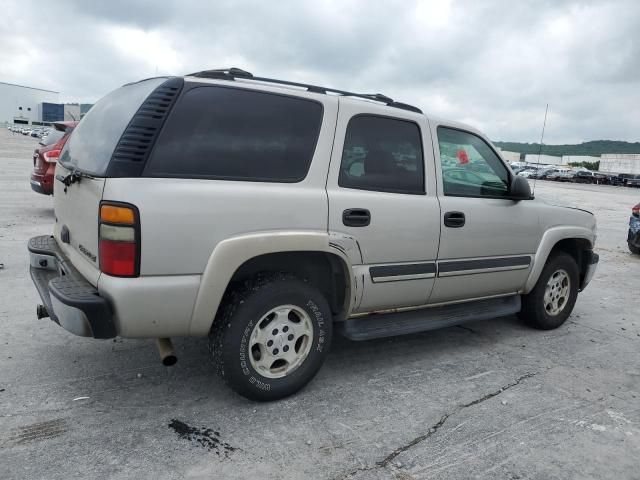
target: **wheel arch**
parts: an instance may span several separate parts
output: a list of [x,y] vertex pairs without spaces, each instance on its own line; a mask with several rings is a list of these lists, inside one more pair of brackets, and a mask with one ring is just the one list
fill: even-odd
[[351,271],[351,263],[344,251],[329,242],[329,235],[325,232],[283,232],[279,231],[245,235],[228,239],[218,244],[212,253],[202,275],[200,287],[196,299],[189,329],[190,335],[207,335],[210,329],[225,293],[234,283],[243,281],[258,272],[283,271],[291,273],[315,285],[325,296],[330,305],[335,318],[345,318],[352,307],[354,283]]
[[591,230],[585,228],[573,227],[557,227],[548,230],[545,232],[534,257],[533,266],[525,285],[523,293],[529,293],[534,287],[550,255],[558,251],[564,252],[575,258],[579,271],[581,284],[586,271],[587,255],[584,253],[593,250],[595,238]]

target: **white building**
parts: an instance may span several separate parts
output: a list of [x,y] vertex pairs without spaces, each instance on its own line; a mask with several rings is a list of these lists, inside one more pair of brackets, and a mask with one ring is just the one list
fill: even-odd
[[603,172],[637,174],[640,174],[640,154],[602,154],[600,160],[599,171]]
[[39,105],[44,102],[51,103],[59,103],[59,92],[47,90],[31,87],[0,82],[0,123],[20,123],[29,124],[34,121],[39,121]]
[[533,164],[537,164],[538,162],[542,165],[564,165],[563,161],[563,157],[547,155],[529,154],[525,154],[525,162]]
[[520,153],[518,152],[514,152],[502,150],[503,149],[498,148],[503,159],[509,163],[518,162],[520,161]]

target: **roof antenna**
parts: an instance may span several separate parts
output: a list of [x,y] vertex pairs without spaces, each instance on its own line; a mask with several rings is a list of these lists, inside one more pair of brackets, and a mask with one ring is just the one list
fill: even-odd
[[[541,136],[539,152],[538,151],[537,168],[537,173],[539,173],[540,165],[540,158],[543,144],[543,140],[545,131],[546,123],[548,108],[548,104],[547,102],[546,106],[543,124],[542,132]],[[532,196],[535,195],[535,189],[536,183],[538,176],[538,174],[536,174],[532,191]]]

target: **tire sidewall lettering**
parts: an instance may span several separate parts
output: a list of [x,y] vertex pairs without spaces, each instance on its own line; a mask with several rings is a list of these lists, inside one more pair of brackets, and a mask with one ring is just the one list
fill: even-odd
[[317,341],[316,352],[322,352],[324,347],[325,339],[324,322],[324,318],[322,312],[316,304],[312,300],[308,300],[306,305],[311,314],[315,317],[316,321],[317,333]]
[[[247,357],[248,351],[247,345],[256,319],[251,319],[244,330],[243,334],[241,339],[239,352],[240,366],[242,371],[245,376],[249,376],[251,373],[249,361]],[[257,381],[254,377],[250,377],[250,382],[253,378],[252,384]]]

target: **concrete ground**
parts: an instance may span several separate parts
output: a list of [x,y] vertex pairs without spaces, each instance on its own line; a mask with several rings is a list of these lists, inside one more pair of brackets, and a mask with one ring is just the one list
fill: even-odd
[[595,212],[599,223],[600,270],[588,289],[580,295],[573,315],[562,328],[546,332],[531,330],[512,317],[404,337],[357,343],[337,337],[327,362],[315,380],[299,394],[282,401],[260,404],[244,400],[225,387],[212,371],[204,338],[175,340],[179,361],[174,368],[161,367],[153,341],[98,341],[73,336],[51,322],[34,318],[38,297],[28,275],[27,238],[52,231],[52,198],[32,193],[28,180],[35,139],[12,135],[3,129],[0,133],[0,264],[0,391],[0,479],[103,478],[145,478],[393,479],[499,479],[640,478],[640,258],[629,255],[625,240],[630,207],[640,201],[640,191],[615,187],[537,183],[537,197],[574,204]]

